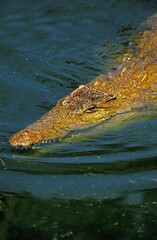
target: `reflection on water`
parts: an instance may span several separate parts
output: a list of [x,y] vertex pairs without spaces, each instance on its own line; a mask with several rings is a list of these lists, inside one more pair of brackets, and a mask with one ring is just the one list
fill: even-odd
[[[0,218],[3,222],[0,235],[5,239],[83,239],[120,239],[156,239],[156,229],[157,217],[156,213],[157,209],[157,202],[153,200],[156,196],[156,191],[146,190],[140,193],[144,199],[144,203],[141,203],[140,196],[136,191],[128,195],[125,193],[120,197],[114,200],[104,200],[96,201],[92,199],[75,200],[75,199],[68,200],[55,198],[50,201],[38,200],[30,195],[24,194],[20,195],[6,194],[1,194],[1,207]],[[138,199],[136,202],[132,199]]]
[[59,142],[39,146],[29,150],[16,150],[11,148],[8,143],[8,138],[15,132],[38,118],[53,106],[63,96],[73,90],[79,85],[86,83],[95,77],[118,65],[121,57],[128,47],[134,47],[134,39],[138,25],[154,13],[156,6],[156,1],[102,1],[91,0],[67,1],[20,1],[16,0],[12,3],[7,1],[0,3],[0,35],[1,39],[0,72],[0,82],[1,86],[0,99],[0,111],[1,115],[0,126],[0,239],[47,239],[156,239],[157,215],[157,151],[156,147],[157,131],[156,112],[145,114],[145,118],[130,122],[122,127],[120,123],[114,128],[110,128],[110,123],[105,123],[84,131],[74,132],[69,136]]

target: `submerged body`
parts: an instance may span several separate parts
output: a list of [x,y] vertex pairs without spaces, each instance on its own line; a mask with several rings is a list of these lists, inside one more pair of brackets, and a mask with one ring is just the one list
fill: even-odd
[[145,23],[146,29],[143,33],[138,36],[139,43],[137,47],[136,52],[132,58],[133,59],[123,60],[122,64],[116,71],[110,72],[106,75],[101,75],[93,81],[86,85],[82,85],[70,94],[61,99],[56,105],[56,106],[40,119],[14,135],[9,140],[10,144],[15,147],[29,147],[40,142],[55,139],[60,139],[66,135],[71,131],[78,129],[85,128],[103,121],[117,115],[118,114],[132,111],[132,109],[137,109],[149,106],[157,101],[157,15],[155,15]]

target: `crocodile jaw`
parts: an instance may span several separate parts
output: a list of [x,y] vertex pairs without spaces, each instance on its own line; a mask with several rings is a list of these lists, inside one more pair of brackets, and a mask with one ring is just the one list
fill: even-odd
[[[46,142],[50,142],[50,141],[59,139],[67,135],[68,131],[61,128],[61,126],[61,124],[57,123],[54,126],[54,121],[50,121],[49,116],[46,115],[39,120],[29,125],[24,129],[16,133],[9,139],[9,142],[13,147],[18,148],[20,147],[25,148],[29,148],[33,146],[34,145]],[[56,128],[58,124],[60,127],[60,128]],[[47,122],[46,120],[47,118]]]
[[[13,147],[18,148],[22,147],[23,148],[29,148],[33,146],[34,145],[42,143],[51,142],[52,140],[59,139],[59,136],[57,139],[57,137],[55,138],[51,137],[51,134],[47,133],[47,136],[44,136],[43,132],[42,134],[42,129],[38,129],[40,130],[38,131],[31,129],[27,128],[25,129],[20,131],[13,135],[9,140],[9,142]],[[60,135],[59,133],[60,138],[66,135],[68,133],[65,131],[60,131]]]
[[25,129],[23,130],[22,130],[13,135],[9,140],[9,143],[14,147],[21,147],[26,148],[30,147],[35,144],[40,143],[42,140],[42,133],[41,135],[39,131],[37,134],[37,132]]

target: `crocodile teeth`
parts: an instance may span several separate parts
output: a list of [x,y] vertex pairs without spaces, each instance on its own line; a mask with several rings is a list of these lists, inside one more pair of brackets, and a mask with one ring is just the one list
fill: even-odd
[[41,143],[52,143],[50,142],[55,141],[55,139],[51,139],[53,140],[42,140]]

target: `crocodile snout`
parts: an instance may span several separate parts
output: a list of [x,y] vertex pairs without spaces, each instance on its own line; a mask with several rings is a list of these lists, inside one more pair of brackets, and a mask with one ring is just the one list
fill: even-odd
[[34,131],[30,129],[25,129],[23,130],[22,130],[15,134],[9,139],[9,143],[14,147],[20,147],[27,148],[33,145],[41,142],[42,140],[42,134],[39,132]]

